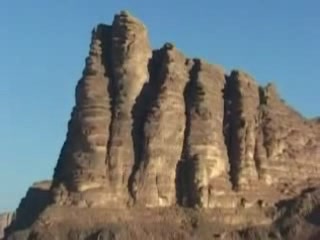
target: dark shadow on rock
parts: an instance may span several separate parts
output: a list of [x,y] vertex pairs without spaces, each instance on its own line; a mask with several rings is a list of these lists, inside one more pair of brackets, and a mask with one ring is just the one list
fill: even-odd
[[121,236],[121,227],[115,224],[109,224],[109,225],[102,229],[101,229],[87,238],[86,240],[118,240],[122,239]]
[[133,186],[134,179],[135,175],[139,168],[143,155],[144,133],[144,125],[146,120],[147,114],[148,109],[150,104],[150,82],[144,84],[140,94],[136,99],[136,103],[134,105],[131,113],[133,121],[131,134],[133,142],[134,154],[134,165],[129,178],[128,187],[129,191],[131,195],[135,201],[135,190]]
[[188,142],[191,128],[191,113],[190,111],[194,104],[196,99],[196,83],[200,69],[200,59],[194,59],[192,60],[188,59],[185,64],[189,71],[189,80],[185,87],[183,94],[184,98],[185,106],[185,126],[182,152],[180,158],[181,160],[178,162],[176,170],[176,194],[179,205],[187,207],[193,207],[195,204],[194,196],[195,190],[193,185],[194,173],[193,162],[190,155],[189,151],[189,147],[190,147]]
[[36,186],[32,186],[28,191],[25,198],[22,199],[18,208],[16,214],[15,218],[11,225],[6,229],[5,234],[7,236],[14,231],[19,231],[24,230],[30,227],[37,219],[43,210],[50,204],[51,197],[49,190],[47,189],[40,188]]
[[315,209],[312,212],[306,216],[306,220],[310,223],[315,225],[320,226],[320,207],[319,207]]
[[189,166],[188,162],[182,159],[183,160],[178,161],[176,168],[176,177],[175,181],[176,189],[176,194],[177,204],[181,206],[187,207],[191,205],[189,203],[188,200],[188,195],[189,195],[187,186],[188,186],[187,178],[188,174],[188,164]]
[[160,85],[158,79],[159,72],[158,67],[160,63],[160,50],[154,50],[151,58],[148,63],[149,81],[144,84],[139,95],[138,96],[132,110],[131,115],[133,120],[131,136],[132,136],[134,152],[134,165],[130,175],[128,183],[128,188],[131,196],[135,201],[136,190],[133,185],[137,179],[135,179],[137,173],[143,160],[144,140],[145,142],[144,133],[144,126],[147,120],[148,114],[150,111],[151,107],[154,103],[159,92]]

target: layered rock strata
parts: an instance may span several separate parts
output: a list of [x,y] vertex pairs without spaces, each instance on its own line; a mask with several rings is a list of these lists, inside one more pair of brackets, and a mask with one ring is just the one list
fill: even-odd
[[[186,138],[183,156],[185,164],[189,169],[185,180],[189,183],[189,202],[193,205],[195,204],[204,207],[210,207],[219,206],[219,197],[224,196],[231,190],[231,185],[229,179],[229,164],[226,145],[225,146],[223,131],[224,109],[223,91],[225,83],[224,70],[220,67],[209,64],[203,61],[196,59],[190,63],[190,81],[185,93],[185,98],[187,105],[186,114],[187,112],[187,128],[185,138]],[[232,204],[231,198],[228,203]],[[228,204],[225,201],[222,205]]]
[[277,93],[274,85],[269,84],[268,86],[262,89],[262,96],[264,103],[264,107],[262,111],[263,116],[262,121],[262,127],[264,135],[264,139],[263,143],[266,150],[267,163],[262,166],[267,178],[276,183],[280,182],[301,181],[308,179],[319,177],[319,162],[318,160],[320,155],[319,140],[319,136],[318,132],[313,130],[307,119],[303,118],[298,112],[287,106]]
[[260,101],[258,84],[248,75],[242,72],[236,71],[232,71],[230,76],[227,79],[227,84],[225,90],[226,106],[225,127],[227,137],[226,142],[228,150],[231,169],[230,173],[233,184],[236,189],[247,189],[253,186],[258,180],[258,172],[259,164],[255,155],[255,151],[257,144],[257,140],[259,120],[259,111]]
[[138,20],[125,12],[123,12],[115,17],[112,27],[111,50],[112,82],[112,122],[110,126],[110,133],[108,146],[107,164],[110,182],[114,190],[114,194],[119,198],[128,198],[128,191],[129,179],[136,161],[139,156],[135,154],[139,149],[139,136],[136,135],[136,127],[139,116],[138,112],[140,95],[143,95],[143,88],[149,80],[148,64],[152,54],[145,26]]
[[134,185],[137,200],[148,207],[165,206],[175,205],[176,201],[176,189],[175,184],[176,172],[176,168],[182,152],[185,127],[185,111],[184,98],[183,94],[188,80],[188,73],[185,65],[186,59],[175,47],[170,44],[166,44],[159,52],[159,66],[159,72],[151,84],[156,95],[149,112],[148,112],[144,126],[144,135],[143,150],[141,162]]
[[182,206],[199,206],[205,208],[234,208],[268,202],[272,204],[280,199],[295,196],[307,185],[313,185],[318,182],[320,169],[319,138],[318,124],[316,120],[309,121],[297,113],[280,99],[273,85],[261,87],[249,74],[236,70],[227,75],[222,68],[198,59],[189,59],[171,44],[166,44],[159,50],[151,51],[146,27],[138,20],[125,11],[115,16],[112,26],[100,25],[93,31],[91,44],[83,75],[76,88],[76,103],[69,124],[68,133],[55,171],[52,188],[55,203],[62,205],[73,205],[83,207],[126,207],[130,202],[147,207],[163,207],[178,204]]
[[[67,138],[62,149],[58,163],[55,170],[53,186],[55,201],[61,204],[70,204],[79,205],[94,204],[93,201],[87,203],[81,195],[91,190],[100,189],[101,194],[108,189],[107,182],[106,160],[107,156],[107,142],[109,138],[109,127],[111,120],[110,102],[108,90],[108,85],[110,80],[107,74],[104,65],[102,44],[106,29],[100,26],[93,31],[89,54],[87,58],[83,76],[78,83],[76,89],[76,104],[73,110],[68,126],[68,131]],[[108,201],[105,199],[100,201]]]
[[[234,230],[255,226],[277,226],[278,220],[284,229],[288,228],[287,220],[293,221],[294,229],[297,224],[296,217],[286,217],[284,211],[290,211],[291,203],[303,196],[308,200],[303,219],[306,225],[317,228],[317,222],[307,223],[311,213],[317,215],[315,219],[319,219],[318,189],[320,185],[320,128],[319,119],[306,119],[285,103],[279,96],[274,85],[260,86],[253,77],[243,71],[233,70],[229,75],[222,68],[199,59],[189,59],[172,44],[168,43],[158,50],[151,50],[146,27],[137,19],[125,11],[115,16],[112,25],[99,25],[93,30],[89,53],[84,67],[83,74],[76,87],[75,103],[68,126],[68,132],[55,169],[52,182],[43,182],[31,187],[16,212],[16,217],[8,229],[9,239],[101,239],[124,235],[131,239],[197,239],[228,238],[228,234],[222,236],[223,229]],[[259,233],[255,231],[246,230],[233,235],[240,237]],[[279,234],[285,236],[287,230],[280,229]],[[112,224],[118,226],[121,231],[115,229]]]

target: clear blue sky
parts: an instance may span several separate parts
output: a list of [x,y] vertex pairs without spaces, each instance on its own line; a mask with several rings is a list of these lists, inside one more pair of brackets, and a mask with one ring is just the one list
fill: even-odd
[[108,0],[54,0],[50,1],[30,0],[0,0],[0,110],[0,212],[14,209],[24,195],[28,187],[34,181],[51,178],[57,158],[65,137],[67,124],[74,101],[74,88],[81,75],[88,49],[91,29],[99,22],[110,23],[114,14],[122,9],[127,9],[145,22],[149,30],[153,47],[159,47],[166,41],[172,41],[189,56],[203,57],[211,62],[223,65],[226,69],[239,68],[249,72],[262,84],[271,81],[275,82],[283,98],[298,110],[308,117],[320,115],[319,103],[320,99],[319,62],[320,56],[320,0],[227,0],[223,1],[207,0],[188,1],[184,0],[163,0],[159,1],[143,0],[124,0],[120,1]]

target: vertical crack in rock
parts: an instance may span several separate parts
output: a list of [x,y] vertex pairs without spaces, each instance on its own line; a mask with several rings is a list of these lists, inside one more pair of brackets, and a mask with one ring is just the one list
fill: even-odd
[[235,170],[235,165],[233,161],[232,160],[232,156],[231,152],[232,148],[231,149],[232,143],[231,145],[232,140],[231,136],[232,136],[231,120],[231,107],[232,99],[231,90],[229,82],[230,80],[230,76],[226,74],[225,75],[225,85],[223,91],[224,108],[223,121],[223,130],[224,140],[227,150],[228,159],[229,165],[229,176],[232,186],[233,189],[237,188],[236,187],[236,182],[235,175],[236,177]]
[[108,157],[110,153],[110,147],[112,136],[112,128],[114,117],[115,107],[116,95],[113,72],[112,57],[112,26],[99,24],[98,28],[99,28],[103,29],[102,33],[102,48],[103,50],[102,55],[103,59],[103,63],[108,74],[109,81],[107,85],[107,91],[109,95],[109,97],[111,117],[109,124],[108,131],[108,135],[109,137],[106,146],[106,157],[105,161],[106,165],[106,169],[105,169],[107,177],[106,181],[110,184],[108,181],[108,169],[109,171],[108,164]]
[[132,136],[134,147],[134,164],[129,180],[128,185],[129,191],[134,202],[136,201],[136,197],[137,187],[136,183],[137,181],[137,172],[141,164],[142,159],[143,155],[144,131],[144,125],[146,121],[148,112],[150,108],[152,102],[155,101],[155,87],[154,81],[157,77],[158,63],[159,60],[157,56],[159,51],[153,51],[152,56],[148,63],[149,81],[145,83],[142,89],[140,94],[137,98],[136,102],[132,110],[133,125],[132,132]]
[[128,180],[128,186],[131,196],[135,201],[135,194],[136,190],[134,184],[134,176],[140,165],[142,157],[144,137],[143,127],[146,119],[146,114],[148,107],[149,103],[150,91],[150,85],[146,82],[143,87],[139,96],[137,97],[136,102],[133,107],[131,115],[133,120],[131,134],[133,142],[134,154],[134,164],[132,168],[131,173]]
[[213,207],[217,206],[217,198],[221,197],[231,190],[231,186],[228,177],[229,168],[227,154],[227,150],[224,143],[223,128],[224,104],[222,91],[224,87],[225,78],[223,70],[217,66],[208,64],[201,60],[196,59],[190,73],[191,80],[189,90],[187,93],[187,109],[189,121],[189,132],[187,138],[187,147],[186,158],[189,163],[189,169],[190,173],[189,178],[189,202],[193,205],[197,205],[203,207]]
[[267,160],[267,155],[265,145],[264,134],[263,123],[265,107],[266,102],[266,98],[264,93],[264,89],[261,87],[259,87],[259,108],[258,123],[258,127],[256,137],[256,141],[254,157],[255,162],[259,180],[265,179],[265,173],[263,170],[263,166],[266,164]]
[[228,126],[224,126],[229,130],[227,143],[230,163],[231,167],[230,173],[234,188],[239,189],[246,189],[254,186],[258,179],[258,174],[255,160],[256,138],[258,126],[259,111],[259,88],[255,81],[248,74],[238,71],[232,71],[231,76],[227,78],[226,94],[227,98],[226,106],[228,114],[227,121]]
[[183,93],[185,105],[185,127],[183,141],[183,146],[180,159],[178,162],[176,169],[176,193],[177,203],[182,206],[191,206],[195,205],[190,201],[191,190],[189,186],[190,186],[190,179],[192,174],[190,161],[188,161],[189,151],[189,147],[188,143],[190,131],[190,107],[191,101],[190,97],[191,95],[190,91],[193,89],[192,84],[194,83],[195,67],[196,65],[192,59],[187,59],[185,64],[188,71],[189,76],[189,80],[187,83]]
[[[109,80],[103,62],[102,51],[102,37],[104,30],[103,25],[92,31],[92,37],[89,54],[86,60],[83,76],[79,81],[76,88],[76,104],[73,110],[68,126],[67,138],[62,149],[55,171],[53,185],[55,201],[62,204],[77,204],[82,205],[93,204],[83,195],[90,190],[99,189],[105,186],[106,175],[105,168],[106,146],[109,135],[108,130],[111,116],[109,102],[109,96],[107,91],[107,87]],[[66,190],[75,194],[68,198],[67,200],[67,195]]]
[[114,101],[111,131],[111,138],[109,143],[108,156],[108,171],[111,187],[112,185],[114,195],[120,202],[128,200],[128,186],[129,178],[135,162],[134,157],[135,155],[132,134],[134,121],[133,120],[132,112],[145,83],[149,80],[148,67],[148,63],[151,56],[151,50],[145,26],[138,20],[126,12],[122,12],[115,16],[112,27],[112,55],[113,79]]
[[129,180],[129,191],[133,200],[136,205],[140,203],[136,201],[137,199],[137,195],[138,187],[142,188],[141,182],[143,185],[144,179],[144,173],[143,168],[148,164],[148,160],[144,156],[145,141],[146,141],[145,135],[145,131],[144,127],[148,120],[148,115],[150,115],[152,111],[152,106],[156,105],[157,97],[164,80],[159,78],[160,73],[161,69],[160,67],[163,62],[163,57],[162,50],[154,50],[152,53],[152,57],[149,62],[148,66],[150,79],[147,85],[145,85],[146,90],[145,97],[147,102],[140,103],[145,105],[143,108],[143,118],[141,121],[137,121],[136,129],[134,131],[135,134],[140,135],[140,139],[135,139],[142,142],[137,142],[138,153],[136,153],[135,163],[131,174]]
[[148,114],[146,122],[144,126],[144,133],[145,137],[144,141],[143,158],[140,168],[137,174],[137,201],[148,207],[163,206],[169,206],[176,203],[176,191],[175,187],[176,167],[182,151],[185,122],[185,112],[183,94],[184,89],[188,79],[188,75],[185,63],[185,57],[176,49],[171,44],[167,44],[160,50],[161,60],[160,71],[155,83],[156,97]]

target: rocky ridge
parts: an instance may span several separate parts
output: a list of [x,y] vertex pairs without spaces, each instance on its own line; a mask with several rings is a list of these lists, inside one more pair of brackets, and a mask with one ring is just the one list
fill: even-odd
[[[45,204],[33,222],[37,233],[27,239],[52,239],[44,236],[43,218],[54,218],[49,226],[62,224],[65,218],[53,217],[58,212],[69,212],[73,214],[80,209],[86,209],[86,218],[98,210],[109,212],[119,208],[124,214],[117,220],[101,216],[100,225],[121,220],[124,225],[143,215],[158,216],[166,213],[167,209],[181,209],[198,208],[197,216],[203,213],[207,223],[229,226],[232,231],[253,226],[271,226],[280,216],[270,212],[280,210],[279,204],[298,197],[307,189],[316,189],[320,181],[320,142],[319,121],[306,119],[285,103],[279,96],[274,85],[260,86],[249,74],[235,69],[227,75],[222,67],[197,59],[189,59],[172,44],[167,43],[159,50],[151,50],[146,27],[140,21],[125,11],[115,16],[112,26],[99,24],[93,31],[89,53],[82,76],[76,87],[76,102],[69,121],[67,137],[60,154]],[[178,211],[176,221],[190,215]],[[223,238],[217,229],[216,236]],[[224,226],[220,232],[226,231]]]

